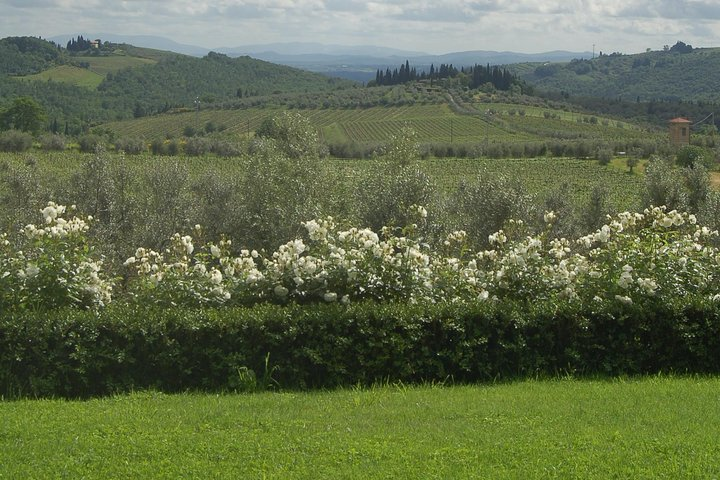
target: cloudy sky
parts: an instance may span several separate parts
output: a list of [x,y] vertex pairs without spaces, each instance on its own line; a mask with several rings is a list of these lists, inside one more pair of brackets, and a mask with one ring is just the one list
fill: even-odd
[[591,51],[594,44],[596,51],[634,53],[650,48],[657,50],[681,40],[696,47],[720,46],[720,0],[390,0],[386,1],[330,0],[0,0],[0,36],[31,35],[46,38],[65,34],[98,33],[165,36],[177,42],[213,48],[280,42],[318,42],[328,44],[385,46],[435,54],[471,50],[504,50],[533,53],[555,50]]

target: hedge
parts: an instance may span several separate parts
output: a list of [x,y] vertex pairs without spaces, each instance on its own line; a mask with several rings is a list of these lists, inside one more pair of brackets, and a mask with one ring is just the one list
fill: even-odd
[[720,304],[704,298],[687,298],[645,306],[613,304],[592,308],[547,302],[531,306],[524,304],[465,304],[417,305],[366,302],[349,305],[261,305],[249,308],[199,309],[172,309],[114,306],[96,312],[73,309],[0,313],[0,394],[6,398],[31,397],[83,398],[147,388],[163,391],[235,391],[248,387],[249,371],[255,372],[259,388],[271,382],[283,389],[314,389],[388,381],[415,383],[437,381],[474,382],[571,373],[577,375],[630,375],[663,372],[720,373]]

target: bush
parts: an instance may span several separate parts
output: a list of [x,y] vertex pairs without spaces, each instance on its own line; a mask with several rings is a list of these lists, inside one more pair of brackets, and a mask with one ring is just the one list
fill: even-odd
[[192,137],[188,138],[184,149],[186,154],[192,156],[201,156],[207,154],[211,152],[212,143],[209,139],[202,137]]
[[144,140],[139,138],[124,137],[115,141],[115,147],[116,151],[125,153],[131,155],[135,155],[147,152],[147,145]]
[[715,163],[714,154],[709,149],[694,145],[687,145],[679,148],[676,158],[676,162],[679,166],[688,167],[693,167],[696,163],[700,164],[709,169],[714,167]]
[[29,150],[32,145],[33,138],[31,134],[17,130],[9,130],[0,133],[0,151],[9,152],[23,152]]
[[39,140],[41,148],[46,151],[61,151],[65,150],[66,146],[66,141],[64,136],[56,134],[42,135]]
[[608,165],[613,157],[613,152],[611,148],[604,146],[603,147],[599,147],[596,151],[595,157],[600,165]]
[[94,134],[82,135],[78,140],[79,147],[81,152],[86,153],[94,153],[97,149],[103,145],[103,141],[101,137]]
[[237,157],[242,155],[243,151],[242,146],[237,143],[232,142],[228,140],[218,139],[214,139],[211,144],[211,149],[212,153],[222,157]]
[[524,304],[465,304],[417,305],[365,302],[346,307],[339,305],[258,306],[251,309],[206,310],[175,308],[113,307],[100,312],[69,310],[41,313],[32,311],[0,313],[0,394],[9,397],[83,397],[112,394],[148,388],[169,392],[192,391],[232,391],[241,389],[240,372],[251,370],[258,377],[269,376],[284,389],[332,388],[350,385],[369,385],[378,381],[427,382],[452,380],[456,382],[493,381],[577,371],[585,375],[631,375],[667,372],[720,374],[717,359],[720,355],[720,303],[690,296],[682,301],[635,308],[620,304],[580,308],[565,303],[538,302],[528,307]]
[[153,155],[163,155],[168,153],[168,149],[166,144],[163,140],[159,139],[153,139],[150,144],[150,150]]

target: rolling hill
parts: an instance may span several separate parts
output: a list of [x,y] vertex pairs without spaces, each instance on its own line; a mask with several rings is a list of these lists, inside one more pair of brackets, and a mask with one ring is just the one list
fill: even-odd
[[68,133],[76,133],[90,126],[109,121],[148,115],[178,107],[194,108],[197,102],[205,103],[224,102],[242,97],[295,92],[320,92],[348,88],[356,85],[352,82],[246,57],[232,58],[212,52],[201,58],[123,44],[104,43],[101,48],[72,54],[57,44],[33,37],[8,37],[0,41],[0,109],[8,101],[17,96],[32,96],[47,110],[49,121],[68,124]]
[[576,59],[568,63],[548,63],[529,65],[515,65],[512,70],[524,80],[540,90],[562,92],[570,95],[603,97],[610,99],[621,99],[636,102],[665,101],[694,101],[718,103],[720,99],[720,48],[705,48],[687,49],[679,48],[681,43],[664,51],[651,51],[634,55],[611,54],[583,60]]

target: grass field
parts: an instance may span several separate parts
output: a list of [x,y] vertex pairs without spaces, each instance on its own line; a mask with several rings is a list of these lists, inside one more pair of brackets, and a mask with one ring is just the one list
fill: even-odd
[[96,56],[76,57],[77,62],[88,62],[90,70],[105,77],[108,73],[113,73],[122,69],[157,63],[155,60],[125,55],[111,55],[109,56]]
[[141,393],[87,401],[39,400],[0,402],[0,478],[363,478],[432,478],[441,479],[482,478],[716,478],[720,475],[719,408],[720,379],[654,377],[628,380],[584,381],[575,380],[531,381],[497,385],[442,387],[385,386],[371,389],[350,389],[330,392],[221,395]]
[[69,65],[61,65],[36,74],[18,78],[25,80],[45,81],[50,81],[71,84],[77,86],[94,89],[102,82],[105,76],[91,70]]
[[153,60],[143,58],[120,55],[111,55],[109,56],[97,56],[75,57],[76,62],[84,62],[90,65],[88,68],[82,68],[70,65],[62,65],[49,69],[37,74],[22,77],[18,77],[19,79],[41,81],[51,81],[71,84],[76,86],[95,89],[109,73],[115,72],[124,68],[135,67],[148,64],[157,63]]

